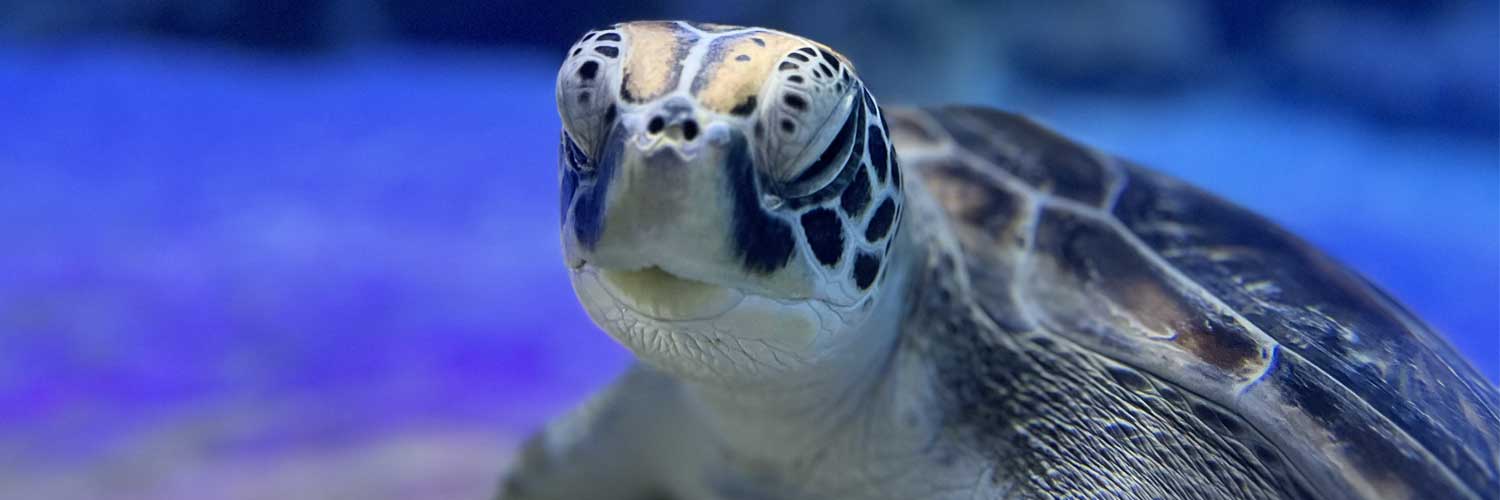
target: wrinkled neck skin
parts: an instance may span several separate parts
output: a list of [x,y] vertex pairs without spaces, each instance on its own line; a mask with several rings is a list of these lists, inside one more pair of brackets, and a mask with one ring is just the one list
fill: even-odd
[[[931,361],[907,347],[904,336],[923,326],[909,324],[910,308],[930,285],[913,282],[932,279],[928,271],[935,256],[955,251],[934,199],[914,182],[906,190],[906,211],[894,234],[884,279],[866,311],[840,313],[822,301],[777,300],[747,294],[736,308],[705,320],[659,321],[631,311],[601,276],[604,272],[576,266],[572,278],[582,303],[599,326],[636,354],[637,359],[678,381],[678,407],[664,410],[687,417],[680,429],[674,420],[664,438],[687,441],[706,454],[698,458],[723,466],[723,481],[747,480],[754,484],[740,485],[773,498],[893,498],[912,499],[967,498],[991,469],[943,432],[945,404],[940,403]],[[809,333],[805,321],[810,306],[821,326]],[[651,261],[658,265],[674,262],[670,255]],[[669,290],[693,295],[697,287]]]
[[[845,327],[837,336],[839,340],[819,359],[811,360],[792,369],[767,373],[763,377],[703,378],[683,380],[686,390],[733,449],[763,459],[793,455],[813,455],[829,444],[829,438],[848,428],[852,423],[869,416],[886,403],[901,327],[906,305],[901,292],[910,274],[907,269],[890,268],[884,289],[863,321]],[[904,258],[890,265],[906,268],[916,260]],[[764,332],[752,336],[762,337],[775,332]],[[901,246],[912,246],[906,241],[900,241]]]
[[730,459],[789,490],[766,492],[768,496],[793,498],[930,499],[999,497],[992,464],[943,431],[945,420],[931,361],[904,346],[903,335],[917,334],[907,322],[911,305],[920,302],[931,258],[954,250],[936,204],[922,187],[911,183],[907,191],[907,210],[890,253],[889,274],[870,316],[841,334],[850,341],[830,356],[803,369],[760,381],[730,380],[685,380],[686,396],[724,445]]
[[[881,294],[868,317],[840,334],[849,341],[828,356],[800,369],[757,380],[732,379],[684,379],[685,396],[726,449],[729,460],[751,468],[794,491],[782,492],[790,498],[947,498],[960,491],[965,499],[985,465],[956,457],[950,448],[938,443],[942,417],[935,396],[930,365],[915,354],[901,349],[911,297],[907,290],[925,266],[930,243],[922,228],[901,228],[891,254],[896,255]],[[949,462],[941,471],[930,466],[937,462]]]

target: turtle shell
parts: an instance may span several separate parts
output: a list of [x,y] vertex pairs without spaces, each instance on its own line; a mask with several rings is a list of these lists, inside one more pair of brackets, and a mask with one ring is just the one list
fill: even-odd
[[[1009,426],[1008,446],[1023,464],[1026,454],[1065,456],[1069,439],[1091,448],[1129,447],[1132,434],[1113,432],[1123,424],[1138,432],[1148,416],[1183,434],[1213,434],[1175,449],[1170,436],[1149,436],[1141,452],[1099,453],[1094,460],[1134,461],[1135,466],[1093,466],[1118,471],[1164,468],[1247,467],[1247,473],[1198,475],[1210,481],[1262,480],[1267,496],[1487,498],[1500,494],[1500,395],[1443,338],[1370,282],[1266,219],[1170,177],[1084,147],[1017,115],[983,108],[891,109],[888,114],[897,153],[908,176],[919,180],[938,208],[961,258],[952,271],[964,274],[964,286],[955,290],[979,316],[970,327],[999,334],[976,337],[992,359],[967,358],[970,367],[950,372],[949,385],[965,387],[964,404],[1005,405],[1027,393],[1039,401],[1070,400],[1051,413],[1015,406],[1004,421],[994,420],[973,426]],[[1038,483],[1041,490],[1076,492],[1112,479],[1065,477]],[[1075,423],[1055,427],[1104,439],[1099,443],[1021,427],[1068,419]],[[1060,364],[1061,356],[1035,354],[1063,344],[1088,363]],[[1153,404],[1182,400],[1183,417]],[[921,300],[930,318],[955,316]],[[1031,372],[996,368],[1001,356]],[[1221,494],[1253,496],[1247,487],[1220,490]],[[1061,389],[1031,389],[1028,385],[1057,384]],[[1033,472],[1057,475],[1051,464]],[[1278,460],[1287,463],[1281,473],[1270,470]]]

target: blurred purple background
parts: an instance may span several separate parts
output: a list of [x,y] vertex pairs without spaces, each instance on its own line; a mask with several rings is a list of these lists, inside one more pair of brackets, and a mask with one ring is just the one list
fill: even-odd
[[629,7],[607,2],[560,4],[325,0],[301,2],[125,0],[64,3],[0,0],[0,348],[0,498],[469,498],[486,496],[518,440],[608,381],[629,363],[628,355],[592,326],[576,303],[562,269],[556,233],[556,120],[551,87],[562,49],[582,30],[622,19],[682,17],[778,27],[817,38],[849,53],[885,103],[979,102],[1033,114],[1071,135],[1193,181],[1282,222],[1381,284],[1447,335],[1493,381],[1500,378],[1500,74],[1497,68],[1497,8],[1493,2],[1210,2],[1152,0],[1105,6],[1093,2],[933,4],[886,1],[853,7],[782,2],[718,5],[674,0]]

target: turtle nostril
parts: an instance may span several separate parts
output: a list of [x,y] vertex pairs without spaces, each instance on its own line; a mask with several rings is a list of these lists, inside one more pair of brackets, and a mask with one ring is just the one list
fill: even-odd
[[698,135],[699,131],[698,124],[693,120],[690,119],[685,121],[682,125],[683,136],[684,140],[691,141]]
[[659,116],[656,117],[652,118],[648,124],[648,133],[653,134],[658,134],[665,128],[665,122],[663,118]]

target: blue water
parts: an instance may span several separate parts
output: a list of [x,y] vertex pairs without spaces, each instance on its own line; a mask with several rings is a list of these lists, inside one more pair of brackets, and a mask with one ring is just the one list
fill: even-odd
[[[562,270],[556,234],[554,54],[386,49],[291,60],[232,51],[112,40],[49,48],[0,49],[0,334],[0,498],[254,498],[313,488],[324,496],[483,495],[515,440],[612,378],[628,361],[628,355],[592,327],[574,300]],[[1441,330],[1493,381],[1500,375],[1500,173],[1496,140],[1377,128],[1327,111],[1288,108],[1251,89],[1228,85],[1180,97],[1130,101],[1075,95],[1017,94],[1003,106],[1036,114],[1067,133],[1191,180],[1275,218],[1371,277]]]

